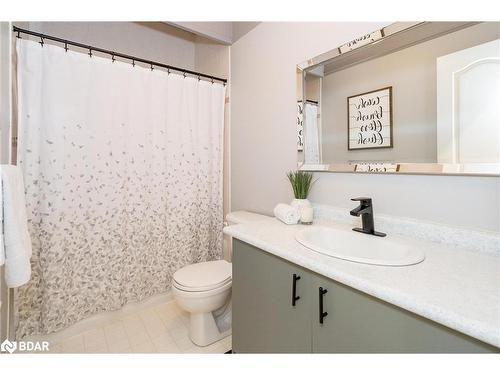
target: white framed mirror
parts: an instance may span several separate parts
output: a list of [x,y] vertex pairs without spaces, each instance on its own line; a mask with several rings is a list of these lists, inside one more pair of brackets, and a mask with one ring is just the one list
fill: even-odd
[[297,66],[297,143],[298,167],[303,170],[336,172],[468,175],[500,176],[500,22],[407,22],[393,24],[344,44]]

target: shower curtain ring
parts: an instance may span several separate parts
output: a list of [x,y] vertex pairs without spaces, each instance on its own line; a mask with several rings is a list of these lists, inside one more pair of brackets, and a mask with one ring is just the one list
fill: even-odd
[[68,44],[69,43],[65,42],[65,48],[64,46],[65,52],[68,52]]
[[135,67],[135,61],[136,60],[132,59],[132,66]]
[[170,68],[167,68],[167,74],[170,75]]
[[39,42],[43,48],[44,42],[44,38],[42,37],[40,37],[40,42]]
[[154,70],[153,63],[150,63],[150,68],[152,72]]
[[21,39],[20,32],[21,31],[17,31],[17,38]]
[[112,62],[114,63],[116,59],[115,60],[115,55],[113,51],[111,54],[112,58]]
[[183,77],[186,78],[186,74],[187,73],[183,72]]
[[90,45],[88,48],[89,50],[89,54],[88,52],[90,58],[91,56],[92,58],[92,48]]
[[214,80],[215,79],[211,78],[211,83],[214,84]]
[[201,77],[202,76],[198,75],[198,81],[201,81]]

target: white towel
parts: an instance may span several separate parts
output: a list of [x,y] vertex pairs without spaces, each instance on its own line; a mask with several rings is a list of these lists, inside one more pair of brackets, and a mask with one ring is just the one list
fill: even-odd
[[297,224],[300,218],[300,211],[297,209],[287,204],[279,203],[274,209],[274,214],[276,218],[277,218],[286,224]]
[[30,258],[32,254],[31,240],[28,231],[23,179],[21,171],[18,167],[10,165],[2,165],[0,168],[3,214],[2,226],[3,230],[3,245],[2,250],[4,254],[5,266],[5,279],[6,283],[9,288],[19,287],[29,281],[31,274]]

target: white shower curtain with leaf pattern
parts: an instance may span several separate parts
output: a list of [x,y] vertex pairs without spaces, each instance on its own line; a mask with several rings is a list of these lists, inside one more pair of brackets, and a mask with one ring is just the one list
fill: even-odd
[[17,40],[18,125],[19,129],[18,160],[24,174],[29,225],[33,245],[32,280],[19,290],[17,298],[17,337],[54,332],[96,313],[117,309],[127,303],[168,291],[173,272],[186,264],[216,259],[222,257],[222,168],[225,89],[223,85],[107,59],[64,50],[60,47],[26,40]]

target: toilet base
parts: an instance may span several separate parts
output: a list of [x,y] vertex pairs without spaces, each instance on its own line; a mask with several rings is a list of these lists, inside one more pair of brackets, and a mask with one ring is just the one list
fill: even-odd
[[222,332],[220,332],[215,320],[213,312],[207,312],[205,313],[191,313],[190,317],[190,321],[189,338],[195,345],[200,346],[207,346],[228,336],[231,335],[231,329],[228,329]]

